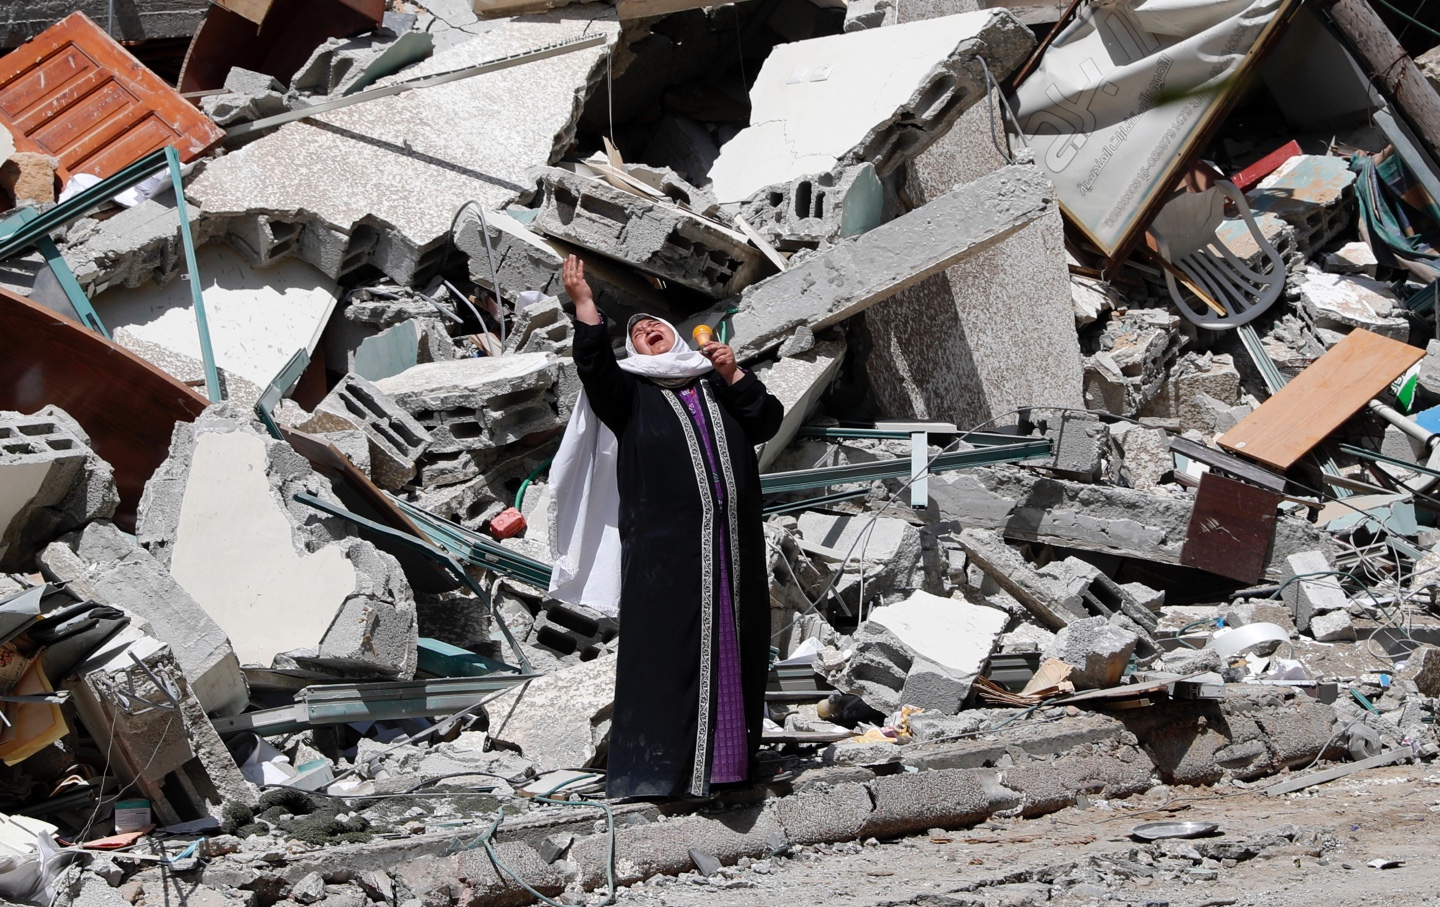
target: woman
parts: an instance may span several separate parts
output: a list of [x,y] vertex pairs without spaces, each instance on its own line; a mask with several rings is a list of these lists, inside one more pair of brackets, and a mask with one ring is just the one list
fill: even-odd
[[576,309],[574,360],[584,389],[552,471],[556,565],[552,596],[609,611],[618,604],[621,628],[607,774],[607,797],[709,796],[711,785],[746,782],[760,741],[769,648],[769,595],[758,468],[753,446],[773,437],[783,417],[783,407],[753,374],[738,368],[731,347],[710,341],[697,353],[688,349],[668,322],[643,315],[631,320],[627,339],[628,359],[617,361],[579,259],[571,255],[564,264],[564,283]]

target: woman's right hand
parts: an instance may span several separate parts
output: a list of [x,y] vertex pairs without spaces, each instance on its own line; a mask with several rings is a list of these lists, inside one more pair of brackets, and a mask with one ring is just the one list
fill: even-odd
[[577,319],[588,324],[602,324],[601,316],[595,305],[593,293],[584,275],[584,263],[577,255],[571,254],[565,260],[562,267],[562,278],[567,293],[575,306]]

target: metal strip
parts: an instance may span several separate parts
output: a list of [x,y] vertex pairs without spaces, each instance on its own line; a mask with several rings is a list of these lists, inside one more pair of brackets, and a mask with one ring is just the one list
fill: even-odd
[[218,378],[203,300],[193,235],[191,230],[178,153],[174,146],[167,146],[164,153],[167,160],[177,206],[181,236],[187,264],[186,278],[190,285],[206,381],[207,396],[213,404],[221,402],[223,398]]
[[266,388],[262,392],[255,405],[255,412],[270,434],[277,440],[286,440],[273,417],[273,413],[286,393],[299,379],[309,364],[309,353],[302,347],[291,358]]
[[158,150],[147,155],[113,175],[78,193],[71,198],[42,213],[32,221],[0,240],[0,260],[4,260],[38,243],[39,239],[82,216],[90,210],[162,170],[166,165],[166,154],[164,150]]
[[416,89],[447,83],[562,55],[607,43],[606,35],[599,34],[550,45],[485,62],[475,66],[445,72],[354,94],[236,126],[226,131],[226,139],[234,139],[317,114]]
[[912,509],[924,509],[928,504],[928,433],[923,431],[911,433],[911,477],[910,496]]
[[[47,235],[41,235],[37,241],[36,245],[81,322],[91,329],[105,337],[111,339],[94,308],[52,239]],[[13,225],[15,230],[22,228],[40,216],[33,207],[24,207],[0,226],[0,230]]]
[[304,492],[294,495],[293,499],[323,512],[345,519],[369,530],[386,536],[446,566],[490,609],[494,620],[526,675],[533,673],[534,669],[488,594],[446,551],[424,539],[410,535],[380,523],[365,518]]
[[[771,494],[812,489],[853,482],[864,482],[892,478],[909,478],[913,473],[909,458],[879,461],[761,475],[762,494]],[[929,472],[933,473],[977,466],[1046,458],[1053,455],[1049,439],[1029,439],[1021,443],[941,454],[929,463]]]

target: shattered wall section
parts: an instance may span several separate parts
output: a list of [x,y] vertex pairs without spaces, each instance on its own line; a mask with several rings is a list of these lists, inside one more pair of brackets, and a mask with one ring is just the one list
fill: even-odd
[[350,526],[293,500],[301,491],[340,506],[329,486],[296,452],[224,403],[208,409],[194,424],[177,424],[169,457],[145,487],[136,535],[229,636],[242,663],[268,665],[283,652],[297,660],[351,675],[409,679],[416,665],[416,611],[409,584],[395,559],[354,536]]
[[[229,240],[258,263],[280,255],[299,255],[334,278],[369,263],[402,284],[438,266],[457,200],[474,198],[492,212],[526,189],[525,171],[538,163],[555,162],[571,143],[583,100],[604,78],[607,49],[600,47],[357,105],[288,125],[210,164],[186,190],[211,216],[232,218]],[[611,10],[584,9],[519,18],[438,54],[402,74],[406,80],[461,68],[582,36],[619,33]],[[247,224],[265,228],[246,236]]]

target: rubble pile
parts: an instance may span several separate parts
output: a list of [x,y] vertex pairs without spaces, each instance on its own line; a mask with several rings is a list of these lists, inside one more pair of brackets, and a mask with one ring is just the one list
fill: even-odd
[[[293,5],[217,3],[202,15],[181,72],[153,72],[82,12],[63,13],[0,58],[0,93],[72,45],[130,107],[101,132],[45,133],[37,109],[0,115],[0,544],[0,898],[31,903],[164,900],[168,879],[249,905],[586,903],[648,878],[784,857],[793,848],[965,826],[1175,785],[1308,784],[1308,769],[1434,759],[1440,691],[1440,329],[1440,177],[1418,77],[1399,94],[1364,81],[1352,14],[1272,4],[1219,53],[1191,23],[1164,25],[1113,72],[1067,62],[1120,4],[1087,9],[1062,28],[971,4],[528,2],[351,3],[320,26]],[[786,408],[780,431],[761,447],[772,657],[762,758],[766,783],[697,803],[601,801],[622,618],[551,598],[551,465],[581,390],[561,261],[578,253],[612,329],[641,312],[716,331]],[[1326,110],[1286,67],[1312,52],[1332,62]],[[63,82],[43,101],[77,122],[94,114]]]

